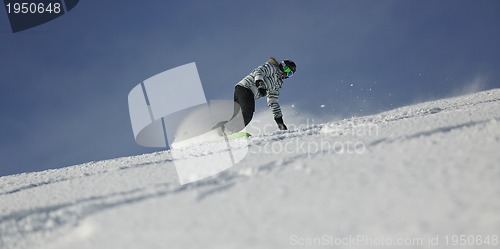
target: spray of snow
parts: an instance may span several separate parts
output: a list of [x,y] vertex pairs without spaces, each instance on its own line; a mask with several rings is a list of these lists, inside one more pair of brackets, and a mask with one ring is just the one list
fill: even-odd
[[462,86],[456,88],[451,91],[451,96],[460,96],[468,94],[470,94],[478,92],[485,90],[486,86],[486,82],[488,82],[488,77],[484,75],[477,75],[471,80],[466,81]]

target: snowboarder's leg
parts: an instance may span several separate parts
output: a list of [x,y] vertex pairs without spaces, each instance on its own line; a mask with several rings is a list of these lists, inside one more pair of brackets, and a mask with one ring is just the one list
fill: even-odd
[[[238,104],[238,100],[239,90],[238,92],[236,87],[235,89],[234,96],[234,102],[233,113],[230,119],[228,120],[222,121],[216,124],[212,129],[217,129],[221,128],[231,121],[237,116],[241,109],[239,102]],[[226,128],[225,126],[224,128]]]
[[255,101],[253,93],[251,90],[238,85],[235,89],[234,102],[235,100],[235,113],[233,113],[233,118],[237,112],[240,108],[243,116],[244,126],[247,126],[250,122],[252,120],[253,114],[255,110]]
[[253,117],[253,115],[254,111],[243,110],[242,113],[245,127],[249,124]]
[[[250,89],[245,88],[241,86],[236,86],[234,94],[234,103],[233,114],[230,120],[224,123],[225,129],[232,132],[236,132],[240,131],[245,127],[246,127],[251,120],[255,109],[255,102],[254,98],[253,93]],[[241,111],[241,115],[237,115],[240,113]]]

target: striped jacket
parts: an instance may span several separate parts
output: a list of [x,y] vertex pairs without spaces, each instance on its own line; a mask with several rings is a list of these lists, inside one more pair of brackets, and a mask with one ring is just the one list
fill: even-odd
[[[279,90],[282,86],[283,82],[282,78],[283,74],[279,68],[278,63],[274,58],[270,58],[267,62],[255,69],[248,75],[240,81],[237,85],[239,85],[249,89],[253,92],[255,100],[256,99],[267,96],[267,104],[271,109],[275,118],[283,117],[280,106],[278,102]],[[256,84],[256,80],[262,80],[264,83],[267,90],[267,95],[263,96],[262,97],[260,93]]]

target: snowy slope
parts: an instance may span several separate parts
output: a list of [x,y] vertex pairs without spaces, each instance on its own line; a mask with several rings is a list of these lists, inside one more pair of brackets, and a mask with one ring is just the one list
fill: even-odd
[[[482,236],[481,245],[464,248],[499,248],[493,244],[500,231],[500,90],[496,89],[465,96],[413,105],[366,117],[359,117],[318,125],[314,125],[252,138],[247,157],[238,165],[213,177],[185,185],[179,185],[170,151],[84,164],[60,169],[0,177],[0,248],[202,248],[369,248],[387,244],[407,248],[453,248],[453,235],[467,235]],[[185,154],[189,157],[213,153],[208,148],[197,155]]]

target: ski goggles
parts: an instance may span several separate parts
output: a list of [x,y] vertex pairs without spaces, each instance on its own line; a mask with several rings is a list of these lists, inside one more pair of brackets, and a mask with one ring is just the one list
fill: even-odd
[[288,76],[286,77],[291,77],[294,73],[291,68],[285,65],[284,67],[283,65],[283,69],[284,73]]

